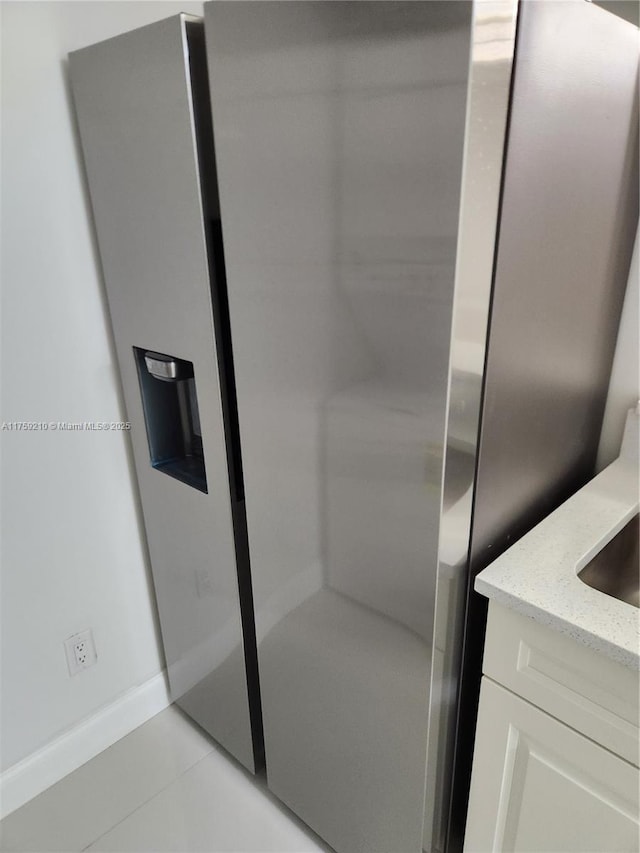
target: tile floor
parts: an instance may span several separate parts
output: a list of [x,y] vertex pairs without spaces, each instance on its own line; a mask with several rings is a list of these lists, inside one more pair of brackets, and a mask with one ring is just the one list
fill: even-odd
[[0,822],[0,850],[5,851],[150,851],[207,851],[213,853],[328,853],[329,849],[268,792],[264,784],[247,773],[175,707],[168,708]]

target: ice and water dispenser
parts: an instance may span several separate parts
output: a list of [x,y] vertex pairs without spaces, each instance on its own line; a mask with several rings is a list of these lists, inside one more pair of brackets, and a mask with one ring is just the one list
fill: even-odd
[[207,493],[207,484],[195,376],[192,362],[169,355],[134,347],[144,411],[151,463],[153,467],[203,492]]

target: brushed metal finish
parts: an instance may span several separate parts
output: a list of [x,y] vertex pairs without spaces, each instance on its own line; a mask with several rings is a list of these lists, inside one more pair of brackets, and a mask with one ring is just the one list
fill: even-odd
[[[265,720],[268,779],[273,790],[339,850],[417,850],[415,797],[424,731],[417,718],[430,709],[424,849],[454,849],[459,837],[445,829],[455,740],[463,760],[473,733],[473,714],[456,719],[464,638],[466,672],[480,672],[468,650],[481,650],[483,618],[468,600],[470,576],[586,477],[597,437],[635,215],[633,150],[635,57],[620,25],[580,0],[527,5],[522,24],[527,46],[516,74],[517,105],[505,176],[502,168],[515,40],[516,2],[476,3],[471,74],[450,72],[463,53],[451,45],[453,4],[217,2],[206,7],[209,60],[244,456]],[[461,91],[469,86],[460,226],[451,224],[460,191]],[[600,91],[617,86],[612,110],[590,115]],[[555,381],[575,369],[579,381],[569,394]],[[460,832],[466,798],[462,781],[456,829]],[[592,59],[593,39],[604,36],[609,45]],[[602,70],[603,55],[621,51],[621,58]],[[430,671],[430,691],[414,691]],[[468,43],[469,18],[456,32]],[[597,228],[585,252],[583,235]],[[453,303],[453,256],[456,252],[456,289]],[[442,476],[444,420],[447,462]],[[494,279],[496,234],[501,247]],[[602,193],[603,209],[588,213]]]
[[430,708],[423,848],[428,851],[442,851],[446,848],[456,732],[457,697],[459,684],[475,475],[496,238],[498,231],[500,198],[516,34],[517,0],[478,0],[474,3],[471,60],[465,132],[464,166],[457,251],[454,308],[452,324],[446,442],[439,535],[437,587]]
[[583,0],[556,0],[547,4],[526,0],[521,5],[521,19],[488,355],[473,548],[477,558],[491,550],[525,514],[544,515],[591,476],[638,217],[638,32],[632,25]]
[[204,6],[213,118],[241,434],[269,787],[338,851],[419,851],[422,846],[426,741],[450,334],[466,104],[471,4],[443,2],[215,2]]
[[[254,769],[227,461],[204,226],[189,67],[191,27],[203,27],[183,14],[73,53],[70,58],[72,83],[127,412],[132,425],[131,434],[172,697],[250,770]],[[209,490],[207,495],[151,467],[133,351],[134,346],[193,362],[198,396],[203,449]]]

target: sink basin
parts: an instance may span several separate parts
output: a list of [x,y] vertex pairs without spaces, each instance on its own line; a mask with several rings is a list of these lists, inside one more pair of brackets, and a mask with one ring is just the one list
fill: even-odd
[[619,532],[579,573],[578,577],[587,585],[611,596],[640,608],[639,538],[640,522],[640,514],[636,514]]

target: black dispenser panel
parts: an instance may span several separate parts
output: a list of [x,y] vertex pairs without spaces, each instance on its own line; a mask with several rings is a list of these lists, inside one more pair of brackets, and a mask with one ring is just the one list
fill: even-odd
[[194,370],[192,362],[141,348],[133,347],[140,384],[151,463],[153,467],[203,492],[207,493],[207,484]]

